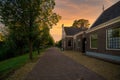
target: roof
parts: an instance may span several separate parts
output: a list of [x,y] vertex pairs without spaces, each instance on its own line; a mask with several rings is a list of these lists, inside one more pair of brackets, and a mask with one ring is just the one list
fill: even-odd
[[81,28],[71,27],[64,27],[64,28],[66,35],[67,35],[71,36],[76,34],[80,32],[81,31],[83,30]]
[[96,26],[108,21],[117,17],[120,16],[120,1],[117,2],[117,3],[110,7],[102,13],[91,27],[91,28],[96,27]]

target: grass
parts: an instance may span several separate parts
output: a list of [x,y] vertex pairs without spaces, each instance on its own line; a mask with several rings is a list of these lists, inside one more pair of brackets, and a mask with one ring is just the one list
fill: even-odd
[[94,58],[83,55],[81,54],[83,53],[71,51],[64,51],[63,54],[69,57],[75,61],[83,65],[89,69],[104,77],[106,80],[120,80],[120,65],[119,64],[115,64],[108,62],[107,62]]
[[[30,62],[28,54],[23,55],[18,57],[13,58],[0,62],[0,79],[4,79],[6,77],[12,72],[16,70],[24,65],[28,62]],[[37,59],[35,58],[38,56],[37,52],[33,52],[33,58]],[[43,51],[43,50],[42,49],[42,51]]]

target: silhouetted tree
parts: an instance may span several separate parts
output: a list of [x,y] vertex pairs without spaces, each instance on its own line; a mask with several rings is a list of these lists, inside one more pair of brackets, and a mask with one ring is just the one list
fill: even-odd
[[75,20],[73,23],[72,27],[84,28],[88,28],[89,26],[90,25],[88,20],[84,19],[78,19],[80,20]]

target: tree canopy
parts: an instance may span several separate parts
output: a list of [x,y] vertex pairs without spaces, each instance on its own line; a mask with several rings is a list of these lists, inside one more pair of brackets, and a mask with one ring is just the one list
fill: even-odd
[[73,23],[72,27],[76,27],[81,28],[83,27],[88,28],[90,24],[89,25],[89,20],[83,19],[78,19],[80,20],[75,20]]
[[[43,34],[48,33],[49,33],[49,29],[53,27],[52,26],[57,24],[61,17],[57,14],[53,12],[54,7],[55,5],[55,1],[53,0],[0,0],[0,21],[6,26],[8,30],[8,34],[6,36],[6,40],[8,40],[8,42],[13,42],[15,46],[16,46],[22,50],[27,44],[29,48],[30,58],[31,60],[32,58],[32,56],[33,46],[36,39],[40,38],[42,37],[38,37],[43,33],[41,33],[40,28],[47,27],[48,30]],[[43,37],[45,37],[44,35]]]

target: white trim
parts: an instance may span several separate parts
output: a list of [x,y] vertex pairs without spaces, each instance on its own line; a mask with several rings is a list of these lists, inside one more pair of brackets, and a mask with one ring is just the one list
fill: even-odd
[[91,48],[91,35],[89,36],[90,40],[90,50]]
[[77,36],[83,34],[85,32],[82,31],[78,33],[73,36],[73,37],[75,40]]
[[105,27],[115,23],[120,22],[120,15],[119,17],[112,19],[99,25],[94,27],[93,28],[86,31],[86,33],[89,33],[94,31]]
[[66,36],[65,29],[64,31],[64,26],[62,26],[62,38],[63,40]]
[[107,28],[106,31],[106,51],[108,49],[107,46]]
[[74,41],[76,38],[76,36],[73,36]]
[[[107,33],[108,29],[106,29],[106,50],[120,50],[120,49],[112,49],[108,48],[107,44],[107,40],[108,36]],[[111,29],[111,28],[110,27],[110,29]]]
[[120,49],[111,49],[107,48],[106,50],[116,50],[114,51],[120,50]]
[[74,37],[78,37],[76,36],[83,34],[85,32],[83,31],[80,32],[74,35]]

